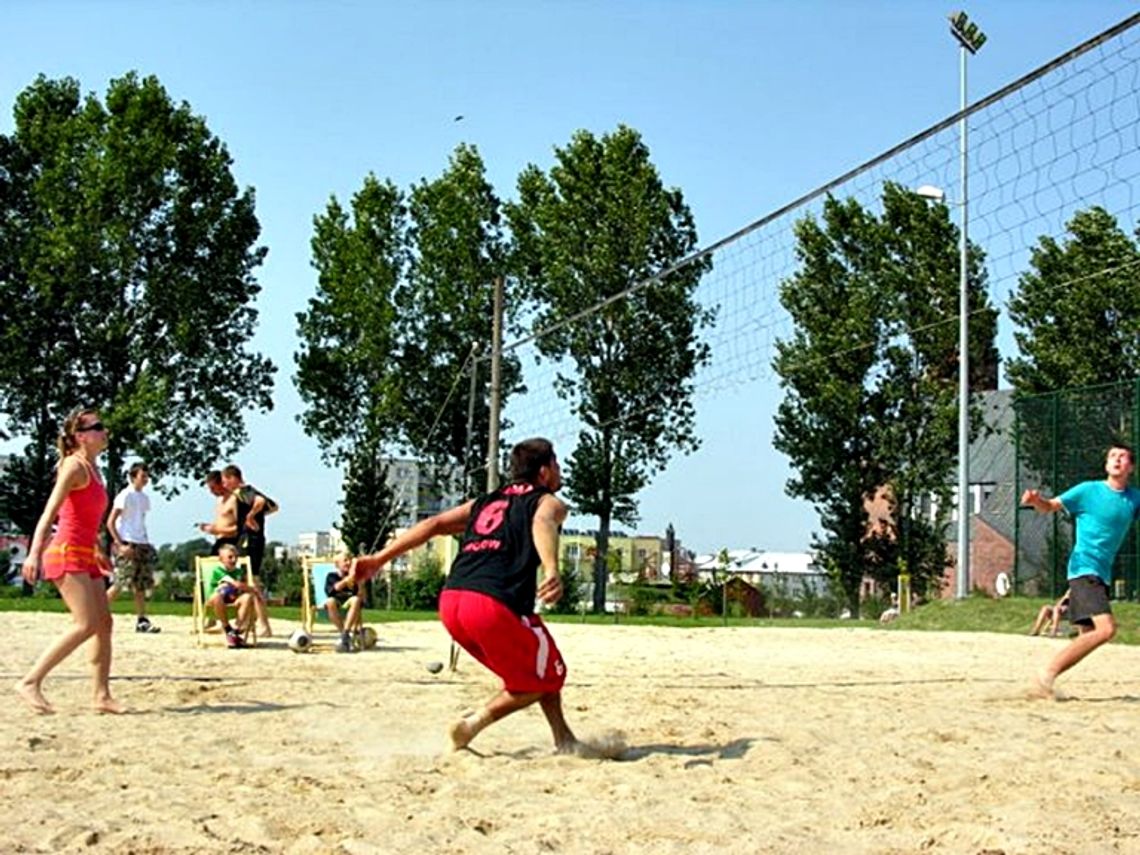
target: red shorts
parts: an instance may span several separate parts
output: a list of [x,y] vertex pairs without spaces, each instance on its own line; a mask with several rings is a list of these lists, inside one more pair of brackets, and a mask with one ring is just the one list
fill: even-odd
[[513,694],[560,691],[565,681],[566,671],[560,652],[541,619],[535,615],[520,617],[499,600],[480,592],[448,589],[441,592],[439,613],[441,620],[454,640],[473,656],[503,680],[504,689]]
[[56,581],[63,578],[64,574],[86,574],[93,578],[99,578],[103,576],[96,550],[92,547],[77,546],[71,544],[51,542],[44,551],[42,558],[43,578],[49,581]]

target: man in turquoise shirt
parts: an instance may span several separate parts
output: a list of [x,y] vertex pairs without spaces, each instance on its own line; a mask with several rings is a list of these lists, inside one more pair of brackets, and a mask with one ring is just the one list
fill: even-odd
[[1140,515],[1140,490],[1128,485],[1136,464],[1134,454],[1129,447],[1117,444],[1108,449],[1105,466],[1106,480],[1082,482],[1053,499],[1044,499],[1038,490],[1026,490],[1021,503],[1046,514],[1064,509],[1074,518],[1076,525],[1076,541],[1070,556],[1067,573],[1070,589],[1070,622],[1081,631],[1033,680],[1033,695],[1054,698],[1054,680],[1115,635],[1116,625],[1109,603],[1109,586],[1113,561],[1131,525]]

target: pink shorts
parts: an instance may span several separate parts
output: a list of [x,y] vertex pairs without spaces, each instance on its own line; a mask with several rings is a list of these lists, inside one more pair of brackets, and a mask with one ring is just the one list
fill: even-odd
[[103,576],[96,550],[92,547],[77,546],[72,544],[51,542],[44,551],[42,558],[43,578],[49,581],[58,581],[66,574],[85,574],[93,578],[99,578]]
[[499,600],[480,592],[446,589],[441,594],[439,611],[441,620],[454,640],[475,658],[503,680],[504,689],[512,694],[559,692],[565,682],[566,670],[560,652],[541,619],[537,615],[518,616]]

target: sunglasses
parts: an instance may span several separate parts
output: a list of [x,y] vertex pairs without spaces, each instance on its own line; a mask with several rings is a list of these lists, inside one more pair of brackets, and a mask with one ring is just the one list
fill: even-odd
[[77,426],[74,432],[79,433],[94,431],[101,431],[105,430],[104,424],[100,421],[97,421],[84,426]]

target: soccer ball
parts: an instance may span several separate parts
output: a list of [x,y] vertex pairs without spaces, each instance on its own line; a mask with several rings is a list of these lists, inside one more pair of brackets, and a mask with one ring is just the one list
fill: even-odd
[[378,641],[378,637],[376,631],[371,627],[365,627],[362,632],[363,636],[363,649],[371,649],[375,647]]
[[290,636],[288,640],[288,645],[289,649],[296,653],[308,653],[312,648],[312,637],[302,629],[296,629]]

